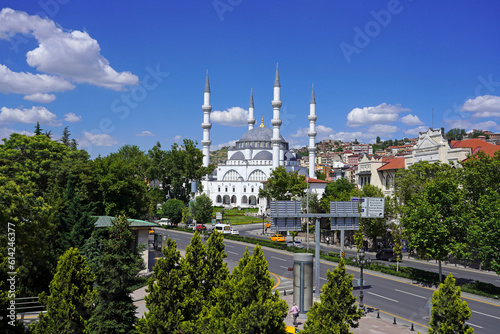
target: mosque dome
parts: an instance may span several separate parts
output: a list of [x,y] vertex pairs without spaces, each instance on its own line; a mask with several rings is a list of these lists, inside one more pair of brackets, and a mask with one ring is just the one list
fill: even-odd
[[[248,131],[241,137],[240,141],[271,141],[272,137],[273,137],[273,133],[272,129],[265,127],[257,127],[253,129]],[[281,142],[285,142],[285,141],[284,137],[280,135]]]

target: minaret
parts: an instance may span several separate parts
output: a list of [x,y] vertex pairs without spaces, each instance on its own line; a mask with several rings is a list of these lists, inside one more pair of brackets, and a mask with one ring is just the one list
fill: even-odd
[[206,80],[204,94],[204,103],[202,108],[204,115],[204,119],[202,124],[203,132],[203,138],[202,142],[203,150],[203,166],[208,167],[210,159],[210,147],[211,143],[210,136],[210,130],[212,126],[210,122],[210,114],[212,107],[210,104],[210,86],[209,82],[208,69],[207,71]]
[[314,87],[314,83],[312,86],[312,92],[310,104],[310,113],[308,117],[309,121],[309,129],[308,133],[309,139],[309,145],[308,149],[309,153],[309,178],[315,178],[315,153],[316,149],[315,144],[315,138],[317,133],[315,128],[316,126],[316,122],[317,118],[316,113],[316,105]]
[[274,93],[272,102],[273,110],[273,118],[271,122],[273,129],[273,135],[271,140],[273,148],[273,164],[272,166],[274,170],[279,166],[280,162],[280,147],[281,143],[280,134],[280,127],[282,123],[280,116],[280,109],[282,105],[280,98],[280,88],[281,90],[279,75],[278,65],[277,63],[275,80],[274,87]]
[[254,117],[254,106],[253,93],[253,89],[251,89],[251,95],[249,107],[249,111],[248,126],[248,130],[252,130],[256,121]]

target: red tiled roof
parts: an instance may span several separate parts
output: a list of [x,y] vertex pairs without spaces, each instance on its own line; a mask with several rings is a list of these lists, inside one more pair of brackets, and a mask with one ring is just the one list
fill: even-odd
[[456,141],[452,140],[450,144],[454,148],[459,148],[464,147],[471,148],[472,152],[472,155],[476,154],[478,151],[482,151],[491,157],[493,156],[495,152],[500,150],[500,146],[495,145],[479,139],[465,139],[467,140]]
[[388,163],[381,167],[380,167],[377,169],[378,171],[385,170],[404,169],[405,167],[405,158],[403,157],[397,157],[399,158],[394,158],[388,161]]

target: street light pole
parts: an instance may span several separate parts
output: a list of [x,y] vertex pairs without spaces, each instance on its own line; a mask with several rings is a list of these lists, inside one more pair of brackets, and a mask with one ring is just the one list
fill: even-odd
[[365,252],[363,248],[359,251],[358,258],[358,260],[357,260],[360,265],[360,297],[359,295],[360,301],[359,306],[362,310],[364,315],[365,310],[363,300],[364,296],[363,291],[364,284],[363,275],[363,271],[364,265],[371,262],[371,259],[365,259]]
[[263,223],[262,228],[262,235],[266,234],[265,233],[264,231],[265,225],[265,220],[264,222],[265,217],[265,213],[263,211],[262,216]]

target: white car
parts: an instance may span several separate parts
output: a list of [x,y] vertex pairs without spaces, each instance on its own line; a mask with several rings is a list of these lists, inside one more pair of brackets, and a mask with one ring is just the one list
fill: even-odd
[[239,235],[239,231],[234,229],[231,229],[231,235]]

